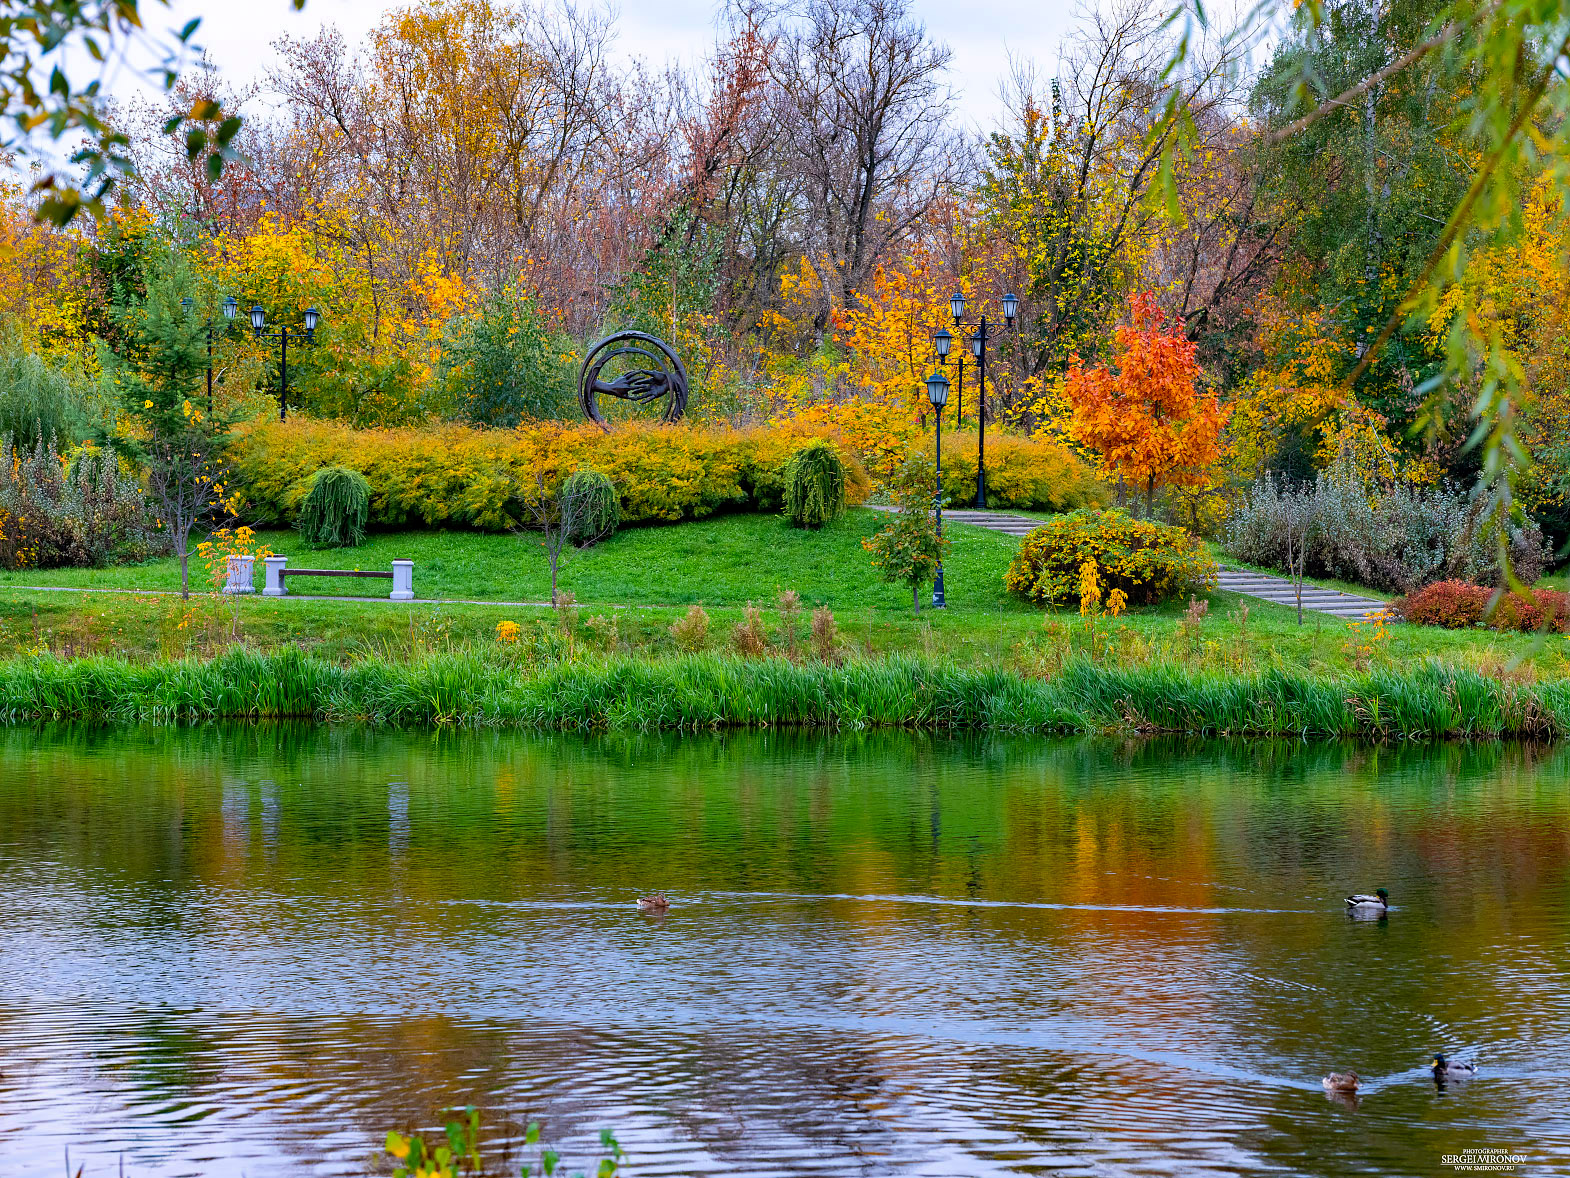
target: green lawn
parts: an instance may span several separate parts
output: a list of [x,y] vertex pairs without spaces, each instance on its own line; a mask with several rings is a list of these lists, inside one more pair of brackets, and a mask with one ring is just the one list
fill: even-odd
[[[858,508],[817,533],[791,527],[778,516],[732,515],[684,525],[628,528],[592,549],[567,553],[560,584],[584,604],[737,606],[773,602],[782,590],[795,589],[809,607],[825,604],[834,609],[910,609],[909,591],[877,582],[861,541],[884,525],[883,513]],[[549,575],[544,553],[535,537],[451,532],[412,532],[373,536],[356,549],[312,550],[293,532],[264,532],[259,540],[303,568],[389,569],[392,559],[413,559],[415,591],[419,597],[495,601],[544,601],[549,599]],[[1018,545],[1012,538],[974,527],[954,525],[947,530],[953,544],[945,564],[949,608],[960,611],[1029,611],[1003,593],[1002,575]],[[0,573],[0,591],[26,585],[165,590],[179,588],[178,563],[170,558],[119,568]],[[386,596],[390,582],[323,579],[290,581],[292,594]],[[205,577],[205,569],[193,560],[193,577]]]
[[[595,549],[569,555],[561,580],[578,600],[575,641],[605,644],[604,622],[591,632],[588,620],[615,616],[617,648],[664,655],[677,649],[668,627],[697,602],[712,614],[711,646],[723,648],[749,601],[763,609],[771,641],[788,646],[775,605],[781,590],[796,589],[807,609],[826,604],[835,614],[845,651],[869,656],[910,650],[973,664],[1014,667],[1027,674],[1047,673],[1063,650],[1084,648],[1088,631],[1075,610],[1043,611],[1004,594],[1001,579],[1018,542],[998,533],[954,524],[946,575],[949,609],[914,614],[906,590],[877,582],[861,540],[882,525],[881,514],[862,508],[816,534],[793,529],[775,516],[738,515],[673,526],[629,528]],[[480,604],[394,604],[384,598],[388,582],[313,580],[295,583],[299,597],[226,599],[206,592],[187,605],[174,596],[51,592],[25,586],[73,586],[145,591],[176,589],[179,575],[172,559],[107,569],[0,573],[0,655],[48,647],[68,654],[95,651],[169,655],[212,653],[239,636],[258,648],[301,645],[334,657],[404,652],[465,643],[491,643],[500,620],[556,631],[562,622],[546,608],[503,603],[545,601],[549,579],[543,553],[533,538],[456,532],[415,532],[377,536],[357,550],[312,551],[290,531],[263,536],[298,567],[387,568],[395,557],[415,560],[415,590],[424,598],[460,599]],[[1354,648],[1367,637],[1337,618],[1308,612],[1300,626],[1292,609],[1217,591],[1198,629],[1183,630],[1184,602],[1135,612],[1116,620],[1101,620],[1094,640],[1110,661],[1137,664],[1164,659],[1247,670],[1271,664],[1339,672],[1360,657]],[[1506,670],[1523,660],[1533,673],[1564,674],[1566,639],[1392,625],[1375,644],[1374,663],[1401,666],[1432,656]],[[366,596],[362,601],[304,600],[314,593]]]

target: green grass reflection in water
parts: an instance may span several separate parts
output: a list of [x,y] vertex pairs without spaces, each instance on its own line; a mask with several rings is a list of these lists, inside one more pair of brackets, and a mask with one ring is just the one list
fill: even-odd
[[[615,1126],[639,1173],[1442,1173],[1440,1155],[1471,1146],[1523,1147],[1546,1167],[1570,1150],[1570,1022],[1566,752],[1521,746],[1417,747],[781,736],[590,739],[237,726],[205,729],[6,729],[0,739],[0,1141],[0,1173],[40,1172],[70,1150],[89,1173],[167,1174],[359,1173],[386,1128],[430,1121],[440,1106],[477,1100],[495,1112],[545,1120],[551,1136],[586,1157],[599,1126]],[[1339,910],[1342,892],[1389,887],[1398,908],[1387,923],[1350,923]],[[1441,1047],[1483,1064],[1473,1083],[1436,1093],[1422,1066]],[[1318,1076],[1353,1068],[1373,1081],[1355,1111],[1326,1101]],[[662,886],[676,902],[663,921],[637,914],[632,896]]]

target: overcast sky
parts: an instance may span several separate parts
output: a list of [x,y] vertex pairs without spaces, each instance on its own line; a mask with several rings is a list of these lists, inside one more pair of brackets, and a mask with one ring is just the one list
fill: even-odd
[[[915,0],[915,11],[933,36],[953,49],[952,82],[959,94],[959,113],[966,122],[987,129],[995,122],[997,85],[1007,71],[1009,54],[1033,59],[1048,72],[1056,60],[1059,41],[1072,22],[1074,6],[1065,0]],[[405,5],[377,0],[308,0],[303,11],[294,11],[287,0],[175,0],[171,11],[150,4],[143,9],[147,21],[175,28],[194,16],[203,20],[197,37],[222,72],[238,82],[259,79],[275,61],[271,43],[282,35],[309,36],[324,25],[335,25],[356,45],[387,10]],[[617,50],[623,56],[639,56],[657,66],[673,60],[688,64],[699,61],[714,40],[716,4],[705,0],[631,0],[613,7],[619,12]],[[126,98],[136,89],[134,78],[123,73],[110,89]]]

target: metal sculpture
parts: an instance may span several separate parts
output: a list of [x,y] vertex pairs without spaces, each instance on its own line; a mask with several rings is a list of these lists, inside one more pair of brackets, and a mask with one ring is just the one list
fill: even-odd
[[[647,333],[627,331],[612,335],[596,343],[589,351],[580,370],[579,385],[580,404],[587,418],[608,431],[611,427],[598,402],[604,396],[626,402],[634,411],[667,399],[659,418],[666,422],[675,422],[684,415],[688,397],[688,376],[679,358],[665,342]],[[601,380],[601,374],[607,365],[620,358],[629,356],[646,358],[650,366],[632,369],[608,380]]]

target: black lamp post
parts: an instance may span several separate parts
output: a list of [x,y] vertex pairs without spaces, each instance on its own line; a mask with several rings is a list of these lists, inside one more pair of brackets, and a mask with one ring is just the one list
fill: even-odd
[[[280,340],[281,349],[279,410],[280,421],[286,420],[288,382],[288,350],[290,327],[285,325],[275,332],[265,332],[265,313],[259,305],[253,305],[249,313],[252,328],[257,338],[276,338]],[[304,342],[310,344],[314,342],[314,332],[320,320],[320,313],[313,305],[303,313]]]
[[[210,416],[213,408],[213,386],[214,376],[212,363],[214,330],[215,324],[211,316],[208,316],[205,326],[207,353],[206,376],[207,409]],[[223,329],[227,330],[236,313],[237,301],[233,295],[225,297],[221,305],[224,320]],[[194,300],[188,296],[181,299],[182,309],[189,315],[194,308]]]
[[[970,349],[978,364],[978,469],[975,508],[982,509],[987,508],[985,458],[985,424],[987,412],[985,374],[987,346],[991,339],[987,318],[983,315],[974,327],[974,332],[969,338]],[[965,301],[962,292],[956,291],[951,297],[951,314],[955,328],[972,326],[964,323]],[[1015,327],[1017,318],[1018,297],[1008,292],[1001,300],[1007,327]]]
[[[930,374],[926,382],[927,392],[935,413],[936,441],[935,449],[936,467],[936,490],[934,498],[934,507],[937,536],[941,544],[942,534],[941,506],[943,497],[941,459],[941,414],[947,401],[950,385],[946,376],[941,371]],[[935,573],[932,601],[933,608],[941,609],[946,607],[941,547]]]

